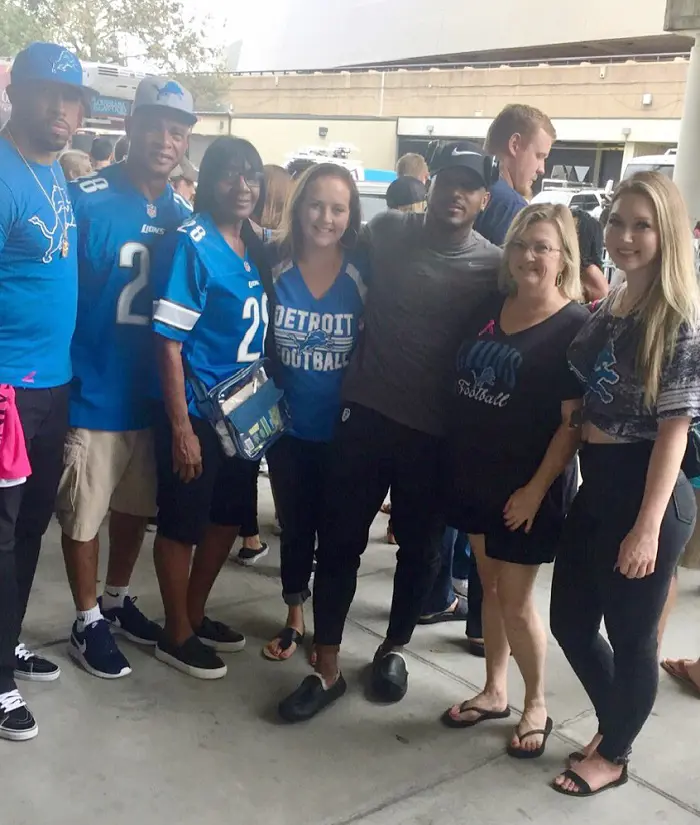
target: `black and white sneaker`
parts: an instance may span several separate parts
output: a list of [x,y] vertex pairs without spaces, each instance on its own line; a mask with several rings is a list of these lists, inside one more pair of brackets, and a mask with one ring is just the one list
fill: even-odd
[[205,616],[201,625],[195,632],[196,635],[202,643],[217,652],[231,653],[238,652],[244,649],[246,642],[245,636],[229,627],[221,622],[211,620]]
[[227,667],[211,648],[203,644],[194,634],[180,646],[173,645],[163,635],[155,647],[155,657],[160,661],[188,675],[205,680],[212,680],[222,678],[227,675]]
[[236,557],[236,561],[243,566],[252,566],[268,555],[269,547],[267,543],[263,542],[262,541],[260,549],[255,549],[242,547]]
[[32,714],[27,707],[18,690],[14,689],[10,691],[0,694],[0,738],[13,741],[24,741],[35,738],[38,734],[38,726]]
[[21,642],[15,649],[15,664],[14,675],[16,679],[31,681],[44,682],[53,681],[59,678],[61,673],[60,669],[57,665],[45,658],[38,655],[31,651]]

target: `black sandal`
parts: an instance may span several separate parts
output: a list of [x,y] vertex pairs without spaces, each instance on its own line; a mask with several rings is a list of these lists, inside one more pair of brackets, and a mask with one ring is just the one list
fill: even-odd
[[[305,634],[301,633],[295,628],[288,626],[280,631],[273,641],[279,640],[280,646],[280,652],[285,652],[295,643],[298,649],[302,646],[305,640]],[[263,656],[270,661],[280,662],[287,661],[294,655],[293,653],[287,657],[283,657],[274,655],[270,652],[269,647],[272,641],[262,649]]]
[[485,710],[476,706],[468,707],[468,699],[460,705],[460,714],[470,711],[479,714],[476,719],[470,720],[458,720],[453,718],[450,713],[451,708],[445,711],[440,720],[448,727],[456,729],[462,729],[472,727],[479,724],[484,721],[508,718],[512,712],[508,705],[503,711],[493,711]]
[[628,772],[627,765],[624,765],[622,773],[618,779],[604,785],[597,790],[593,791],[588,783],[580,776],[572,770],[566,770],[561,776],[572,781],[576,784],[576,790],[568,790],[557,784],[555,779],[551,784],[551,787],[560,794],[575,797],[588,798],[614,788],[620,787],[628,782]]
[[521,734],[518,727],[515,728],[515,735],[519,737],[520,742],[529,737],[536,735],[543,735],[543,742],[538,748],[531,750],[526,750],[516,747],[509,743],[507,747],[507,752],[509,756],[518,759],[534,759],[543,755],[546,748],[547,741],[553,730],[553,720],[548,716],[544,729],[539,729],[531,730]]

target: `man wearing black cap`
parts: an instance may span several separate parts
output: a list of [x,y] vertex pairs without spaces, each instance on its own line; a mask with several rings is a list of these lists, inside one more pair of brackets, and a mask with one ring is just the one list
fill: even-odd
[[[70,426],[56,508],[63,535],[64,559],[77,613],[70,635],[68,653],[87,672],[102,679],[116,679],[132,673],[129,663],[114,641],[111,630],[141,645],[155,646],[161,629],[146,618],[129,595],[130,580],[140,551],[148,518],[155,516],[155,463],[151,433],[152,334],[150,328],[152,301],[148,272],[155,248],[167,232],[176,230],[191,214],[191,207],[167,184],[172,171],[183,159],[195,118],[192,95],[175,81],[148,77],[139,83],[127,128],[131,143],[127,160],[70,184],[79,238],[79,289],[77,322],[72,348],[74,375],[70,407]],[[103,595],[97,599],[99,527],[110,512],[110,553]]]
[[61,467],[68,412],[68,384],[71,378],[70,343],[75,326],[77,299],[77,233],[65,179],[57,157],[81,123],[88,90],[83,85],[82,66],[76,57],[58,44],[34,43],[17,55],[11,70],[11,84],[6,91],[12,104],[11,118],[0,136],[0,379],[8,395],[14,394],[32,471],[26,483],[8,484],[19,479],[0,478],[0,739],[23,740],[37,736],[37,724],[16,688],[15,678],[49,682],[61,675],[58,666],[30,652],[18,639],[37,565],[41,541],[51,519]]
[[435,159],[426,215],[390,211],[375,218],[367,227],[373,276],[367,295],[364,334],[350,364],[344,389],[344,405],[332,450],[325,524],[319,532],[318,564],[315,582],[314,607],[317,671],[279,705],[282,718],[291,723],[307,719],[345,693],[346,685],[337,664],[344,623],[355,592],[357,572],[373,519],[391,485],[394,527],[399,546],[388,635],[377,651],[372,667],[372,692],[382,701],[399,701],[407,691],[408,675],[402,649],[410,640],[438,566],[442,526],[440,517],[441,457],[445,407],[448,400],[448,374],[465,316],[496,287],[501,251],[471,230],[476,217],[488,202],[487,187],[498,174],[494,161],[460,144],[448,144]]

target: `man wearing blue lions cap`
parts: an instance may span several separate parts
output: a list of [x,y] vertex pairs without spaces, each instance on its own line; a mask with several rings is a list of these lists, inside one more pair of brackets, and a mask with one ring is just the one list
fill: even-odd
[[37,724],[16,688],[15,677],[43,682],[59,678],[58,666],[28,651],[18,640],[37,564],[42,537],[50,521],[61,469],[68,411],[68,385],[71,378],[70,344],[75,324],[77,297],[77,237],[72,208],[57,156],[80,125],[89,91],[84,85],[80,60],[57,44],[34,43],[18,54],[11,69],[11,83],[6,90],[12,105],[11,118],[0,136],[0,373],[0,384],[13,386],[33,474],[22,486],[0,486],[0,738],[20,741],[37,735]]
[[[155,461],[151,434],[152,356],[150,265],[157,247],[167,233],[175,230],[191,215],[191,207],[168,185],[170,174],[183,161],[194,117],[192,96],[174,80],[147,78],[139,83],[127,129],[131,144],[125,161],[69,184],[78,233],[78,315],[72,349],[74,379],[71,389],[69,430],[56,510],[63,531],[62,546],[77,615],[70,635],[68,653],[88,673],[107,680],[129,675],[132,667],[113,639],[111,630],[139,644],[155,646],[162,629],[146,618],[129,595],[130,581],[141,547],[148,519],[156,514]],[[109,562],[102,596],[98,599],[96,584],[98,578],[99,528],[109,511]]]

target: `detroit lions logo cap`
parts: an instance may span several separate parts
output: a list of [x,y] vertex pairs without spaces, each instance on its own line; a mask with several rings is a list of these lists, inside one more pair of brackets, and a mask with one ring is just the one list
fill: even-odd
[[52,82],[78,88],[83,92],[87,100],[97,93],[83,84],[83,69],[80,61],[77,56],[62,46],[54,43],[34,42],[17,54],[11,68],[11,83],[16,86],[26,82]]
[[177,112],[192,126],[197,120],[194,110],[194,102],[191,93],[177,81],[168,78],[152,77],[147,77],[140,82],[137,88],[132,109],[132,114],[143,108],[152,108],[156,107]]

